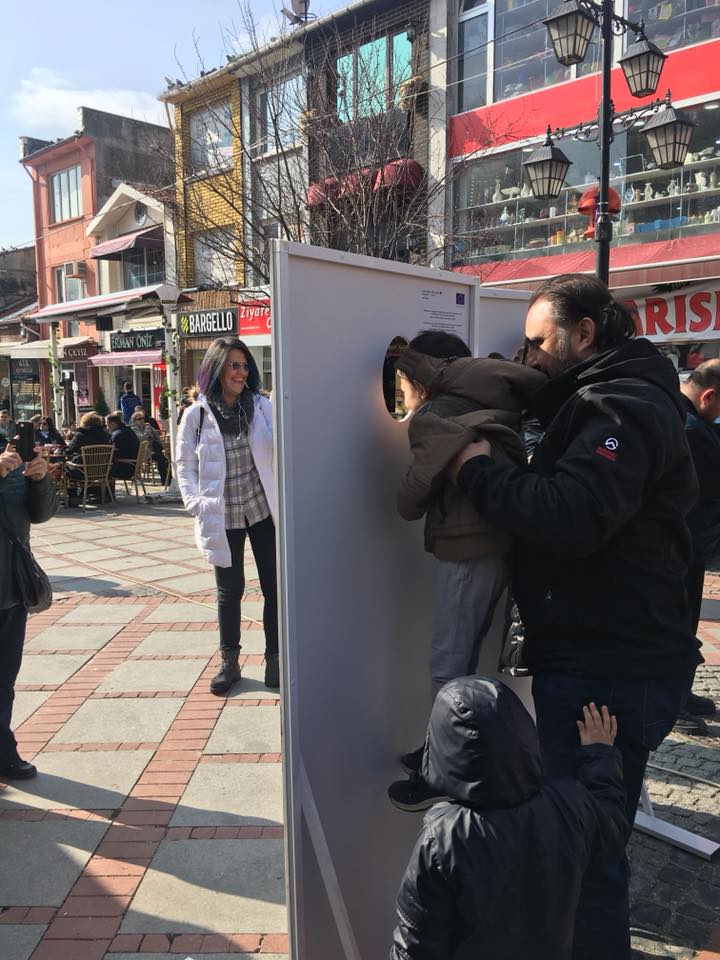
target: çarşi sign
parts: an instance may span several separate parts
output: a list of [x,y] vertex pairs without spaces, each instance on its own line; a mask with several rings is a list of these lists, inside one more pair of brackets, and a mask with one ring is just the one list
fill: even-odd
[[255,300],[238,303],[238,330],[240,336],[261,335],[270,335],[271,329],[270,302],[269,298]]
[[237,333],[237,316],[238,312],[236,308],[226,308],[222,309],[211,309],[177,314],[177,328],[179,336],[183,337],[196,336],[220,336]]
[[162,327],[150,330],[140,331],[113,331],[110,335],[110,352],[117,352],[164,349],[164,331]]
[[720,288],[706,289],[696,289],[667,295],[634,300],[623,300],[633,314],[638,334],[656,342],[672,341],[703,340],[720,338]]

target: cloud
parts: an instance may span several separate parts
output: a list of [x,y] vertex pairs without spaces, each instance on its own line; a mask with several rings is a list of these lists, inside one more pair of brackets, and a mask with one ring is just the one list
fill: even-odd
[[89,89],[75,88],[56,71],[34,66],[27,76],[21,79],[19,88],[10,94],[9,109],[11,116],[21,127],[21,134],[50,138],[65,137],[78,127],[77,107],[82,106],[90,107],[112,113],[161,124],[166,122],[164,108],[153,94],[141,91],[118,89]]

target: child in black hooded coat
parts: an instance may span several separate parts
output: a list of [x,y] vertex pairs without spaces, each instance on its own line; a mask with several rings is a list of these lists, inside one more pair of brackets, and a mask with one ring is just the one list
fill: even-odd
[[578,721],[580,736],[577,778],[543,783],[538,741],[534,723],[516,695],[501,682],[472,676],[451,681],[441,689],[432,709],[421,772],[431,787],[449,799],[430,808],[402,882],[397,903],[398,921],[389,960],[478,960],[481,956],[501,960],[567,960],[571,957],[575,912],[585,868],[592,857],[621,857],[629,833],[620,755],[613,746],[617,725],[604,706],[601,715],[592,703],[584,709],[585,721]]

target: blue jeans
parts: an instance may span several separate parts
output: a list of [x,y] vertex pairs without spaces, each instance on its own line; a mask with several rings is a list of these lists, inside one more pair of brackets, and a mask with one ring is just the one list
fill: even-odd
[[[549,780],[574,775],[577,767],[575,753],[580,743],[575,721],[582,718],[582,706],[592,701],[599,707],[605,705],[617,717],[618,733],[615,746],[621,751],[629,822],[633,825],[650,750],[656,749],[669,732],[683,707],[692,683],[693,670],[683,675],[659,680],[606,680],[555,673],[539,673],[533,679],[533,692],[545,777]],[[621,860],[591,863],[586,872],[576,915],[573,960],[630,960],[629,905],[629,865],[625,856]]]

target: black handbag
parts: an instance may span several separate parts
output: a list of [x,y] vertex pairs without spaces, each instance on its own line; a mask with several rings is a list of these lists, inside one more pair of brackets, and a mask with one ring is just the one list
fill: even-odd
[[[52,587],[49,579],[35,559],[30,551],[16,536],[9,526],[6,517],[2,523],[11,544],[11,575],[16,589],[21,599],[22,604],[29,614],[39,613],[49,609],[53,601]],[[7,512],[3,501],[3,513]]]

